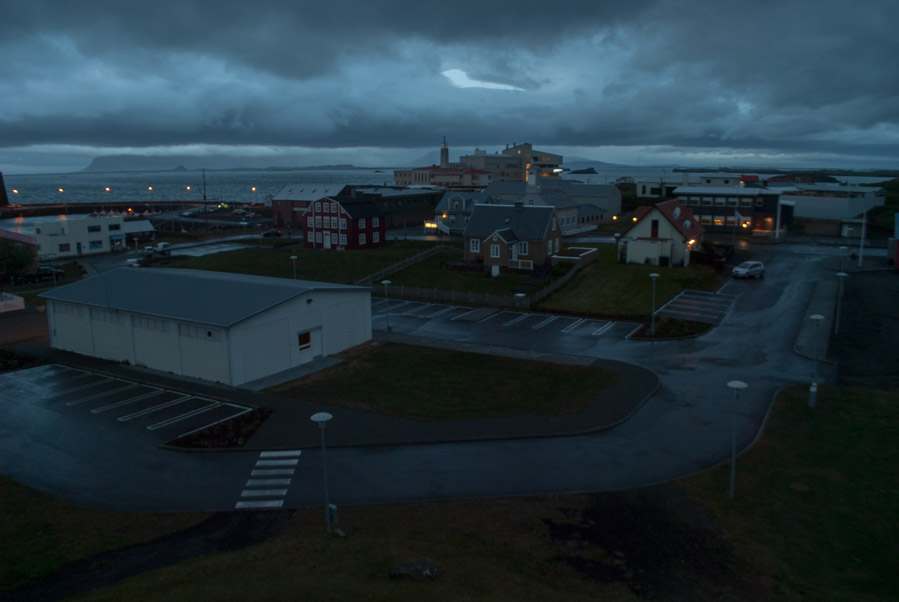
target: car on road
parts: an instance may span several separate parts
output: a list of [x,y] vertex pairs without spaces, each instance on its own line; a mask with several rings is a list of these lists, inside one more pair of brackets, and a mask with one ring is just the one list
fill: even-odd
[[283,233],[283,231],[276,229],[271,229],[264,232],[263,232],[262,236],[267,237],[280,237]]
[[751,277],[758,278],[763,278],[765,271],[765,267],[761,262],[755,261],[746,261],[733,268],[732,273],[735,278],[747,278]]

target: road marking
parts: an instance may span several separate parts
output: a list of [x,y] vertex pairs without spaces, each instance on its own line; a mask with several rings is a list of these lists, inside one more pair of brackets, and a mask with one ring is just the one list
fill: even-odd
[[255,469],[251,471],[251,476],[266,476],[287,475],[291,475],[295,474],[295,469],[291,468],[289,469]]
[[246,483],[245,487],[273,486],[282,485],[290,485],[292,478],[276,478],[274,479],[249,479]]
[[98,413],[102,412],[135,402],[159,393],[163,389],[154,388],[151,392],[137,396],[128,398],[124,400],[110,404],[91,410],[92,413]]
[[222,405],[220,402],[209,400],[205,400],[211,402],[210,404],[178,415],[169,419],[150,425],[146,428],[149,430],[155,430],[180,421],[214,409]]
[[[404,312],[403,315],[416,315],[416,312],[426,309],[432,305],[431,303],[427,303],[419,307],[418,307],[407,312]],[[421,315],[420,314],[415,317],[421,317]]]
[[463,318],[463,317],[472,313],[476,311],[476,309],[472,309],[458,316],[451,318],[451,321],[454,321]]
[[285,496],[287,492],[287,489],[248,489],[241,492],[241,497],[262,497]]
[[278,508],[283,507],[284,500],[259,500],[255,501],[238,501],[235,506],[236,509],[267,508]]
[[579,318],[573,323],[566,327],[561,330],[562,333],[567,333],[575,329],[587,320],[583,318]]
[[290,457],[296,457],[301,455],[301,450],[285,450],[281,451],[264,451],[260,453],[260,458]]
[[429,318],[433,318],[442,314],[450,311],[456,308],[454,307],[456,306],[449,306],[445,308],[433,313],[425,317]]
[[522,314],[515,318],[503,324],[504,328],[506,326],[510,326],[526,318],[531,314]]
[[122,416],[116,420],[123,422],[157,411],[183,402],[191,398],[191,395],[184,394],[183,396],[171,401],[151,407],[147,409]]
[[255,463],[257,467],[264,466],[296,466],[298,463],[298,459],[287,459],[265,460],[259,460]]
[[535,330],[539,329],[546,325],[555,320],[559,316],[551,316],[531,328]]
[[592,333],[595,337],[600,335],[613,326],[614,322],[607,322],[605,325],[599,328]]

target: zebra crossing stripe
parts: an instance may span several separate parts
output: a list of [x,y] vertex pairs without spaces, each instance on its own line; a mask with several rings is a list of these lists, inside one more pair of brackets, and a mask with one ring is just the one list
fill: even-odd
[[257,500],[253,501],[238,501],[235,506],[235,509],[267,508],[278,508],[283,507],[283,500]]
[[266,497],[285,496],[287,492],[287,489],[248,489],[241,492],[241,497]]
[[270,486],[283,485],[290,485],[292,478],[276,478],[274,479],[249,479],[246,484],[246,487]]
[[297,457],[301,455],[301,450],[285,450],[283,451],[264,451],[260,453],[260,458],[268,458],[291,457]]
[[264,460],[258,460],[256,464],[257,467],[266,466],[296,466],[298,463],[298,459],[295,458],[291,459],[286,459]]
[[[235,509],[247,509],[278,508],[282,507],[298,463],[301,450],[273,450],[260,452],[255,465],[251,472],[251,478],[247,480],[244,489],[235,505]],[[245,498],[281,498],[279,499],[262,499],[254,500]],[[276,478],[252,478],[253,477],[278,477]]]

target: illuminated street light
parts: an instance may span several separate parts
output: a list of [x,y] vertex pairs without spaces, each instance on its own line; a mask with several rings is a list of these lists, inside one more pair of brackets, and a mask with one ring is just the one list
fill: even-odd
[[731,468],[730,491],[729,495],[732,500],[734,498],[735,476],[736,448],[736,417],[737,405],[739,397],[739,391],[748,387],[745,382],[738,380],[727,381],[727,386],[734,391],[734,401],[732,415],[732,455]]

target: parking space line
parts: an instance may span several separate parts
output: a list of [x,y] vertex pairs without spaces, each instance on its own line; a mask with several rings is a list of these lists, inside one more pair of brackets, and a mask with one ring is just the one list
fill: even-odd
[[625,339],[628,339],[639,331],[643,326],[644,325],[638,324],[636,325],[635,325],[634,329],[625,335]]
[[[426,309],[433,305],[430,303],[425,303],[425,304],[419,307],[413,309],[407,312],[404,312],[403,315],[414,315],[421,310]],[[422,317],[420,314],[415,317]]]
[[400,308],[403,307],[412,303],[411,301],[405,301],[394,307],[391,311],[393,312],[400,313],[396,311]]
[[480,320],[479,319],[479,323],[485,322],[505,312],[498,312],[490,315]]
[[504,327],[513,325],[514,324],[522,320],[523,320],[529,316],[529,314],[525,313],[521,314],[517,317],[503,324]]
[[99,413],[138,401],[158,393],[163,389],[154,388],[151,392],[128,398],[124,400],[96,408],[91,410],[91,413]]
[[562,333],[567,333],[575,329],[587,320],[583,318],[579,318],[574,322],[561,330]]
[[[122,385],[116,388],[106,390],[81,398],[74,399],[65,403],[66,406],[75,406],[90,401],[95,398],[112,393],[123,391],[127,389],[135,387],[136,383],[130,383],[126,381],[119,381],[116,379],[108,379],[112,382],[118,381]],[[105,384],[105,382],[95,383],[98,384]]]
[[608,322],[603,326],[599,328],[592,333],[593,336],[599,336],[614,325],[614,322],[609,321],[611,322]]
[[259,497],[282,496],[286,495],[288,489],[262,489],[258,490],[245,490],[241,493],[241,497]]
[[458,316],[451,318],[451,322],[462,318],[476,311],[476,309],[472,309]]
[[211,402],[209,405],[184,413],[163,421],[151,425],[146,428],[149,430],[155,430],[211,410],[223,405],[219,402],[210,400],[205,400]]
[[536,325],[531,328],[535,330],[539,329],[557,319],[558,316],[550,316],[550,317],[542,321]]
[[427,318],[433,318],[440,315],[444,313],[446,313],[456,308],[454,307],[456,306],[449,306],[445,308],[433,313],[428,315]]
[[176,399],[171,401],[136,412],[119,417],[117,420],[123,422],[131,420],[151,413],[183,402],[193,397],[187,394],[182,394],[182,397]]
[[223,402],[225,403],[220,403],[220,407],[225,407],[240,408],[241,411],[236,413],[209,423],[197,428],[178,435],[178,438],[184,437],[211,427],[242,415],[251,411],[254,408]]

